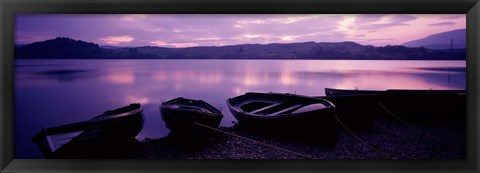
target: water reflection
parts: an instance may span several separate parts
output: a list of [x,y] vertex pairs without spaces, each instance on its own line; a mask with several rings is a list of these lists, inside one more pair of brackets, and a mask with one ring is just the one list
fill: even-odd
[[224,75],[219,71],[202,71],[184,70],[176,69],[178,70],[174,70],[170,71],[169,70],[159,71],[155,71],[151,76],[153,80],[162,81],[167,81],[167,80],[171,82],[174,81],[178,82],[179,81],[194,81],[205,84],[218,84],[221,82]]
[[[16,152],[15,158],[41,158],[41,155],[29,140],[42,126],[49,127],[89,119],[93,116],[106,110],[135,102],[144,105],[145,126],[136,139],[165,137],[169,132],[163,123],[158,107],[162,100],[168,100],[178,97],[201,99],[216,107],[221,108],[224,115],[221,126],[230,126],[235,119],[228,110],[225,100],[248,92],[287,92],[308,95],[324,95],[324,87],[338,88],[383,89],[395,88],[400,89],[465,89],[466,84],[465,65],[465,61],[327,61],[315,60],[311,61],[239,60],[52,60],[34,61],[25,60],[14,62],[19,66],[15,70],[15,137]],[[34,64],[69,64],[64,66],[38,66]]]
[[96,78],[100,76],[99,71],[97,70],[93,70],[77,69],[75,70],[50,70],[33,72],[25,73],[19,73],[17,77],[23,78],[28,80],[29,79],[37,79],[52,80],[60,82],[65,82],[67,83],[72,82],[78,80],[83,80],[91,78]]
[[153,71],[152,78],[153,80],[162,81],[167,80],[169,76],[167,71],[155,71],[154,73]]
[[[267,74],[258,72],[251,72],[247,71],[246,73],[240,74],[237,73],[238,76],[239,74],[239,78],[243,78],[242,83],[245,86],[257,86],[267,84],[269,83],[269,79]],[[232,76],[232,78],[235,78],[237,76]]]
[[207,72],[204,74],[200,73],[200,75],[198,77],[198,81],[203,83],[210,84],[218,84],[222,82],[223,75],[218,71],[214,71],[212,72]]
[[289,71],[285,71],[280,74],[280,82],[279,84],[288,86],[291,85],[296,85],[298,81],[296,79],[298,78],[293,75],[297,73],[294,73]]
[[363,89],[381,90],[388,89],[460,89],[466,85],[465,75],[455,75],[449,81],[448,76],[441,74],[408,74],[400,73],[402,74],[394,73],[380,73],[378,74],[354,74],[348,75],[340,82],[332,85],[333,88],[337,88],[352,89],[356,88]]
[[135,81],[135,76],[133,72],[134,71],[114,71],[112,72],[108,72],[105,76],[105,80],[111,83],[116,84],[133,84]]
[[143,105],[150,103],[151,103],[151,100],[147,97],[142,97],[131,95],[133,96],[127,96],[125,99],[125,104],[135,103],[139,103]]

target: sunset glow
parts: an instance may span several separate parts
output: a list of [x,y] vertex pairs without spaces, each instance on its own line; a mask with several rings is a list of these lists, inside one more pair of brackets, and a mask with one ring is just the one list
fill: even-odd
[[104,43],[111,45],[118,45],[122,43],[125,43],[130,42],[134,40],[134,38],[129,36],[112,36],[108,37],[102,38],[100,40]]
[[74,39],[97,43],[101,45],[120,46],[149,46],[172,47],[216,46],[246,44],[290,43],[295,42],[332,42],[353,41],[365,45],[383,46],[388,45],[396,45],[442,32],[466,28],[466,18],[464,14],[312,14],[308,15],[300,14],[279,14],[273,15],[237,14],[233,15],[203,14],[134,14],[130,15],[116,14],[37,14],[33,15],[17,15],[15,29],[15,44],[25,44],[60,37],[69,37]]

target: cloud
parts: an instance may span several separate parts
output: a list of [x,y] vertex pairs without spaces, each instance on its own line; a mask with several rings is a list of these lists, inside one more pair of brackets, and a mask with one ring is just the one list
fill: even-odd
[[296,39],[297,37],[298,39],[298,36],[286,35],[284,36],[280,36],[280,39],[284,41],[292,41]]
[[107,44],[110,44],[117,45],[121,43],[123,43],[130,42],[134,40],[134,38],[130,36],[110,36],[108,37],[100,38],[101,41]]
[[242,27],[244,25],[259,24],[265,24],[268,22],[265,20],[257,19],[253,20],[247,19],[243,19],[245,20],[239,20],[237,23],[238,26]]
[[357,35],[353,35],[353,37],[365,37],[367,35],[363,34],[355,34]]
[[221,40],[221,38],[219,37],[203,37],[201,38],[195,38],[192,40],[199,41],[210,41],[217,40]]
[[378,39],[367,39],[370,41],[389,41],[394,39],[388,38],[380,38]]
[[241,35],[241,37],[248,38],[246,39],[257,38],[262,37],[262,35],[258,34],[243,34],[245,35]]
[[363,14],[365,15],[360,15],[355,18],[355,25],[354,27],[359,30],[371,30],[388,28],[400,26],[403,26],[410,25],[406,23],[417,19],[419,17],[411,16],[413,15],[399,14],[388,15],[372,14]]
[[358,29],[363,30],[365,30],[380,29],[393,27],[400,26],[404,26],[409,24],[399,23],[385,23],[383,24],[378,24],[364,25],[359,27]]
[[429,26],[442,26],[453,25],[457,24],[454,22],[443,22],[439,23],[429,24]]
[[446,19],[448,20],[459,19],[463,17],[459,15],[457,16],[448,16],[438,18],[440,19]]
[[315,15],[271,15],[263,17],[246,15],[246,17],[238,21],[233,25],[238,28],[245,27],[248,25],[252,25],[271,24],[290,24],[302,21],[307,20],[318,17]]
[[189,42],[181,43],[169,43],[161,41],[154,41],[150,42],[152,45],[162,47],[171,47],[175,48],[186,47],[195,47],[200,45],[196,43],[187,43]]
[[[328,33],[337,32],[337,24],[339,20],[343,19],[343,17],[338,15],[307,15],[303,16],[293,15],[264,15],[266,16],[259,15],[264,22],[255,22],[255,24],[250,23],[249,25],[234,23],[231,29],[237,32],[236,36],[230,37],[243,43],[248,43],[253,40],[248,40],[240,36],[246,36],[262,42],[254,42],[261,44],[276,42],[280,42],[284,43],[289,42],[296,42],[313,41],[315,40],[322,41],[324,37],[317,37],[323,33]],[[243,16],[242,20],[247,20],[244,18],[252,18],[256,16]]]
[[395,14],[394,16],[393,14],[390,20],[393,23],[403,23],[412,21],[417,19],[418,17],[410,15],[404,14]]
[[126,15],[122,17],[121,16],[121,20],[128,21],[133,21],[143,19],[147,17],[147,15],[143,14],[129,14],[131,15]]
[[355,19],[355,23],[358,24],[365,24],[377,22],[382,20],[383,17],[388,16],[384,14],[360,14],[362,15],[358,15]]

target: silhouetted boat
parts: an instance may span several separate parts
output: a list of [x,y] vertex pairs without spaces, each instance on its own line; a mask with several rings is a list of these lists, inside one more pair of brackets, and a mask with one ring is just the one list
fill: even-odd
[[[416,122],[430,124],[441,124],[447,122],[451,116],[465,116],[466,105],[466,90],[422,90],[390,89],[381,91],[367,90],[349,90],[325,88],[326,95],[334,95],[338,96],[347,94],[351,95],[374,94],[377,96],[377,103],[373,102],[369,102],[378,105],[386,111],[383,114],[389,117],[393,114],[404,120],[411,122]],[[374,107],[377,105],[373,105],[370,107]]]
[[135,137],[142,129],[144,121],[142,113],[143,109],[141,105],[137,103],[113,110],[109,110],[87,121],[80,122],[43,129],[32,138],[32,142],[36,143],[43,154],[48,158],[64,158],[93,157],[101,155],[104,148],[98,146],[109,146],[109,148],[118,148],[125,144],[121,142],[133,141]]
[[325,94],[326,96],[337,95],[348,95],[365,94],[377,94],[382,92],[384,91],[376,90],[360,90],[356,89],[352,90],[346,89],[339,89],[329,88],[325,88]]
[[227,99],[227,103],[231,112],[238,121],[239,125],[241,126],[279,136],[296,137],[306,137],[305,139],[328,143],[335,144],[337,139],[336,128],[336,121],[334,112],[335,106],[327,100],[291,94],[267,93],[254,93],[250,92],[243,95]]
[[442,124],[447,122],[451,117],[460,116],[464,117],[465,115],[466,104],[465,99],[465,90],[388,90],[385,92],[378,94],[379,100],[385,109],[397,116],[409,122],[417,122],[431,124]]
[[378,104],[378,99],[376,94],[359,94],[355,95],[339,95],[327,96],[315,97],[320,98],[327,100],[331,102],[335,105],[335,111],[337,116],[348,128],[357,129],[367,129],[371,127],[377,117],[384,113],[384,112]]
[[162,118],[166,125],[172,132],[178,134],[183,135],[202,136],[209,135],[215,131],[206,127],[202,126],[203,125],[213,128],[218,128],[221,121],[223,117],[221,111],[204,101],[200,100],[193,100],[180,97],[162,103],[160,107]]

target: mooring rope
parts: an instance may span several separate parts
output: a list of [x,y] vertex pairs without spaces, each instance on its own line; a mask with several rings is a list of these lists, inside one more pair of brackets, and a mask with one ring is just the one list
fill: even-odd
[[383,156],[391,159],[395,159],[396,158],[392,157],[389,155],[381,151],[370,145],[365,141],[363,140],[359,137],[344,124],[338,117],[339,116],[335,116],[336,120],[340,123],[343,128],[345,129],[358,140],[364,144],[364,145],[373,150],[377,152]]
[[402,119],[396,115],[382,104],[383,103],[379,102],[377,103],[386,111],[391,115],[400,121],[404,124],[408,126],[418,132],[440,143],[447,146],[451,149],[456,148],[455,146],[445,142],[432,136],[429,134],[418,129],[409,123]]
[[243,139],[249,141],[256,143],[283,151],[300,156],[311,159],[318,159],[318,158],[305,154],[304,154],[287,149],[273,145],[269,144],[259,141],[249,138],[241,136],[236,134],[221,130],[217,128],[211,127],[207,125],[202,124],[197,122],[194,122],[194,124],[210,129],[217,131],[215,132],[220,132],[224,134],[229,135]]

